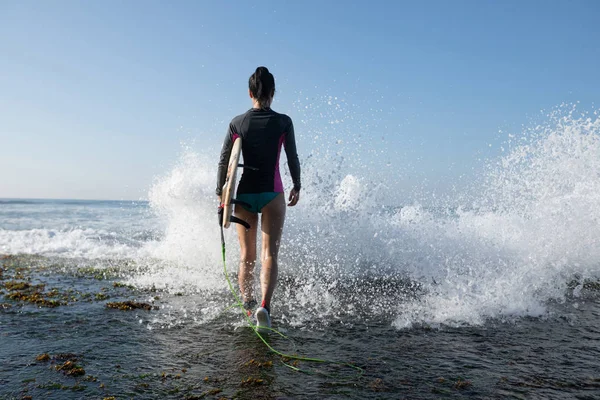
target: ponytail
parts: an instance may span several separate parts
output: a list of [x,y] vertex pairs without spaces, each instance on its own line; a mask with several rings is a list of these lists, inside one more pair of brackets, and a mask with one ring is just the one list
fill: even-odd
[[249,77],[249,88],[253,97],[259,104],[262,107],[268,104],[275,92],[275,81],[273,76],[266,67],[262,66],[257,68],[255,72]]

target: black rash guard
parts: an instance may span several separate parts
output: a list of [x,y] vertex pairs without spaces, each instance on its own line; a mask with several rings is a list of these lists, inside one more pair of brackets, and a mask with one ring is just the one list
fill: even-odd
[[222,147],[218,170],[216,194],[221,195],[226,178],[228,163],[234,140],[238,137],[242,138],[242,152],[244,165],[258,169],[256,170],[245,168],[237,190],[237,194],[271,192],[280,193],[284,191],[279,169],[279,159],[282,145],[284,146],[293,183],[296,190],[300,190],[300,165],[297,153],[293,124],[291,118],[284,114],[280,114],[268,108],[264,109],[253,109],[234,118],[231,122]]

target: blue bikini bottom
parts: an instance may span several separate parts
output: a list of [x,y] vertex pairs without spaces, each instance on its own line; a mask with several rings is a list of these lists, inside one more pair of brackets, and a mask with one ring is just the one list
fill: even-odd
[[281,193],[275,192],[263,192],[261,193],[256,193],[236,194],[236,200],[242,201],[249,204],[251,206],[249,207],[243,204],[240,205],[248,211],[254,213],[260,213],[263,208]]

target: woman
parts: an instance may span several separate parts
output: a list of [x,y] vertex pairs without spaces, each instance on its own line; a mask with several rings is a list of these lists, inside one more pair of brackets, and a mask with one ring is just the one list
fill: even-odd
[[241,249],[241,256],[238,281],[245,308],[250,316],[256,304],[253,287],[257,237],[258,213],[262,213],[260,224],[262,233],[261,272],[260,278],[262,293],[261,305],[256,311],[257,327],[263,332],[270,328],[270,306],[277,279],[278,269],[277,258],[285,217],[286,207],[279,167],[279,158],[282,145],[285,149],[294,186],[289,195],[288,206],[296,205],[300,197],[300,166],[297,153],[292,119],[286,115],[277,113],[270,108],[275,92],[275,82],[273,76],[266,67],[259,67],[249,78],[249,93],[253,106],[250,110],[232,120],[225,138],[218,167],[218,175],[216,192],[221,205],[221,191],[226,178],[228,162],[234,140],[238,137],[242,138],[242,152],[244,164],[253,169],[245,168],[238,186],[236,198],[250,205],[235,205],[235,216],[249,223],[251,228],[247,230],[242,226],[237,224],[237,231]]

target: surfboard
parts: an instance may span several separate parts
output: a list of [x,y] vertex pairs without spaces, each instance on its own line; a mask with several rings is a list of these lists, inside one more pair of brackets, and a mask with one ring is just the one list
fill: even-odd
[[231,153],[229,159],[228,168],[225,183],[222,189],[222,204],[224,209],[223,212],[223,219],[222,224],[224,228],[228,228],[231,223],[231,216],[233,212],[233,197],[235,190],[238,166],[241,153],[242,143],[242,139],[238,136],[234,141]]

